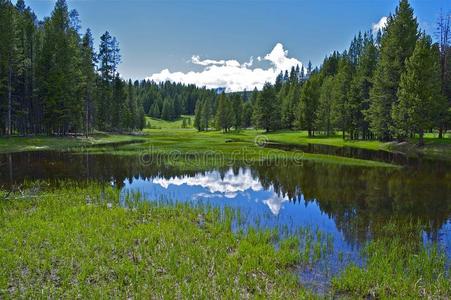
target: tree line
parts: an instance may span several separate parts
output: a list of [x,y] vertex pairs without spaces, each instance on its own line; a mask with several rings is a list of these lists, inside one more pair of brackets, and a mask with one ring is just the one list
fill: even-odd
[[253,126],[268,131],[283,129],[299,129],[308,131],[309,137],[317,134],[330,135],[338,131],[343,133],[343,138],[358,139],[401,140],[418,135],[422,145],[425,131],[437,130],[440,138],[451,126],[451,72],[450,23],[451,15],[441,16],[438,22],[438,42],[433,43],[432,38],[420,30],[412,8],[407,0],[401,0],[394,14],[389,16],[386,27],[375,34],[371,31],[356,34],[349,48],[341,53],[337,51],[325,58],[320,68],[313,69],[310,62],[307,69],[297,67],[278,75],[274,84],[266,83],[261,92],[255,90],[250,97],[237,94],[222,94],[218,98],[206,99],[197,103],[196,110],[195,127],[199,130],[207,130],[210,126],[225,131]]
[[190,85],[186,85],[179,83],[174,83],[169,81],[158,83],[144,79],[139,86],[138,97],[143,105],[144,110],[147,115],[156,118],[160,118],[166,120],[174,120],[180,118],[181,114],[188,115],[193,115],[195,111],[196,103],[205,99],[211,99],[215,97],[214,91],[204,88],[200,88],[192,84]]
[[66,0],[57,0],[50,16],[40,21],[23,0],[18,0],[14,6],[9,0],[0,0],[0,135],[23,134],[56,134],[60,135],[83,132],[87,135],[94,130],[125,131],[144,128],[145,116],[142,103],[137,95],[139,84],[122,80],[117,70],[121,59],[118,41],[108,32],[102,35],[98,53],[94,49],[93,36],[88,28],[84,34],[79,33],[81,27],[77,10],[69,10]]

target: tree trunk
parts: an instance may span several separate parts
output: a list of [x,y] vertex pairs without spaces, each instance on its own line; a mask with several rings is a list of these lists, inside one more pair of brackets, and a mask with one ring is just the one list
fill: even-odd
[[9,66],[8,75],[8,102],[7,125],[7,135],[11,135],[12,133],[12,88],[12,67],[10,62]]
[[418,146],[424,146],[424,130],[422,129],[420,129],[419,134],[419,139]]
[[443,138],[443,129],[441,126],[439,129],[439,134],[438,138],[441,139]]

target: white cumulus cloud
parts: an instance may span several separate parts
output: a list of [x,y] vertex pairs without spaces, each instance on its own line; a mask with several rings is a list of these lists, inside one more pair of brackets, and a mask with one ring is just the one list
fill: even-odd
[[178,176],[167,179],[161,177],[157,177],[152,180],[153,184],[157,184],[166,189],[171,185],[179,186],[183,185],[194,186],[199,186],[205,188],[211,193],[221,193],[224,197],[232,199],[235,198],[238,192],[243,192],[249,189],[256,191],[264,189],[258,179],[254,179],[249,169],[247,170],[240,169],[238,174],[235,175],[232,170],[227,171],[223,176],[217,171],[206,172],[204,175],[200,173],[194,176]]
[[260,90],[266,82],[273,82],[279,72],[291,69],[291,67],[298,65],[302,68],[302,63],[295,58],[288,57],[288,52],[281,43],[277,43],[271,52],[262,57],[258,55],[257,62],[266,61],[270,63],[269,68],[252,68],[254,61],[252,56],[248,62],[241,63],[234,59],[226,60],[222,59],[218,60],[207,59],[203,60],[197,55],[193,55],[191,59],[192,64],[199,65],[204,67],[201,71],[177,72],[172,72],[168,69],[164,69],[158,73],[153,74],[146,79],[158,82],[167,81],[180,82],[186,84],[194,84],[200,87],[215,88],[224,87],[230,92],[236,91],[251,90],[255,87]]
[[385,16],[381,18],[377,23],[373,23],[372,25],[372,29],[374,33],[379,32],[377,31],[382,30],[386,27],[388,18]]

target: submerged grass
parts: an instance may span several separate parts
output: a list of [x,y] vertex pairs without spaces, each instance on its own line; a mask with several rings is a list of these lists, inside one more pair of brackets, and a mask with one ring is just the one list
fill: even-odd
[[[360,267],[353,265],[348,266],[340,276],[336,277],[333,281],[334,288],[338,294],[361,298],[384,299],[449,299],[451,292],[451,278],[448,267],[449,263],[445,254],[436,244],[424,245],[422,241],[420,228],[414,228],[407,234],[417,233],[416,237],[406,237],[406,232],[410,229],[402,228],[389,222],[383,229],[384,233],[382,237],[372,241],[364,248],[363,253],[366,260],[366,266]],[[416,225],[406,225],[412,229]]]
[[298,237],[292,237],[278,241],[278,248],[274,247],[275,233],[269,230],[251,230],[234,232],[231,228],[233,213],[222,213],[218,209],[194,207],[178,204],[170,206],[136,201],[134,205],[127,208],[120,205],[117,190],[94,184],[82,186],[72,183],[62,185],[57,189],[27,196],[11,195],[0,204],[0,298],[103,298],[108,297],[123,298],[127,297],[178,298],[237,298],[262,297],[283,298],[312,297],[302,287],[292,270],[305,259]]

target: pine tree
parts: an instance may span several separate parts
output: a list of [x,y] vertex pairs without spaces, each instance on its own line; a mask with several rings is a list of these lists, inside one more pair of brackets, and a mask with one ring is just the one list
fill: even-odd
[[6,103],[1,103],[1,113],[5,115],[4,119],[5,123],[5,132],[7,135],[11,135],[13,130],[12,126],[13,92],[13,81],[17,65],[16,58],[16,46],[17,42],[15,33],[16,29],[15,24],[15,10],[10,1],[0,1],[0,71],[1,72],[0,85],[2,99],[6,99]]
[[125,86],[124,82],[120,78],[119,74],[116,74],[114,79],[113,86],[113,97],[111,105],[112,110],[111,123],[111,128],[120,131],[127,128],[127,121],[129,117],[129,113],[128,108],[125,101],[127,97],[126,95]]
[[232,106],[229,98],[223,93],[219,96],[217,107],[215,119],[216,128],[219,130],[223,130],[224,132],[228,132],[233,125],[233,115]]
[[232,101],[231,105],[232,105],[233,122],[233,126],[237,132],[238,131],[239,131],[241,127],[242,123],[242,119],[243,105],[241,96],[238,94],[236,94],[232,96]]
[[256,103],[254,106],[254,119],[256,123],[256,127],[264,129],[268,132],[270,131],[279,129],[280,125],[280,107],[278,99],[276,96],[274,88],[272,87],[270,83],[266,83],[263,88],[263,89],[258,95]]
[[155,101],[152,106],[150,110],[149,115],[154,118],[160,118],[161,116],[161,114],[159,106],[157,102],[158,101]]
[[310,76],[313,70],[312,68],[312,64],[310,60],[308,63],[307,70],[307,75]]
[[85,135],[88,136],[93,126],[94,118],[94,99],[95,81],[96,77],[95,70],[96,55],[94,51],[93,40],[91,31],[88,28],[82,40],[81,59],[81,68],[82,76],[81,89],[84,100],[84,127]]
[[129,114],[129,118],[126,123],[127,123],[127,127],[130,129],[134,129],[139,127],[139,115],[138,106],[135,89],[133,85],[131,80],[129,80],[128,84],[127,99],[127,103]]
[[195,113],[194,126],[198,131],[202,131],[203,129],[202,122],[201,120],[202,116],[203,102],[202,100],[198,100],[196,103]]
[[243,106],[242,123],[242,127],[244,128],[248,128],[252,126],[252,121],[253,109],[252,105],[250,101],[246,101]]
[[442,92],[445,96],[447,100],[444,104],[440,111],[440,115],[438,119],[439,127],[439,138],[443,138],[443,132],[447,130],[451,125],[451,48],[450,44],[451,40],[451,12],[445,17],[442,12],[439,18],[438,25],[438,44],[440,52],[440,64],[441,76]]
[[281,127],[283,128],[292,129],[296,118],[295,112],[298,105],[300,94],[300,88],[299,84],[295,81],[294,81],[288,85],[288,94],[285,96],[281,95]]
[[310,78],[303,86],[300,95],[300,101],[298,105],[298,111],[297,120],[299,127],[308,131],[308,136],[314,136],[317,111],[319,101],[320,91],[320,76],[317,74],[313,74]]
[[349,102],[348,107],[350,114],[349,130],[351,131],[351,138],[358,138],[360,133],[361,133],[362,138],[366,139],[370,138],[369,125],[364,116],[369,107],[370,99],[370,91],[372,87],[372,80],[374,71],[376,67],[378,52],[373,40],[371,32],[364,34],[363,47],[359,56],[355,74],[353,76],[348,97]]
[[275,87],[276,93],[278,93],[282,87],[283,86],[284,76],[282,71],[279,71],[281,72],[277,75],[275,83]]
[[110,105],[112,97],[112,84],[114,73],[113,60],[112,37],[107,30],[100,38],[101,42],[100,43],[98,56],[100,77],[101,81],[99,85],[99,95],[97,107],[98,115],[98,124],[99,128],[104,130],[109,128],[111,124],[111,116]]
[[174,112],[174,104],[173,100],[169,98],[165,98],[165,100],[164,100],[161,112],[161,119],[171,121],[169,120],[174,120],[175,115]]
[[412,9],[407,0],[401,0],[394,15],[388,18],[387,25],[382,36],[381,41],[380,59],[375,72],[374,85],[371,91],[371,101],[367,116],[371,129],[379,139],[386,140],[391,139],[393,132],[393,123],[391,117],[391,110],[398,100],[397,94],[401,75],[405,69],[405,61],[412,55],[418,35],[418,25]]
[[343,140],[346,136],[346,132],[350,129],[351,113],[348,96],[350,90],[353,70],[352,69],[352,64],[347,55],[343,55],[339,63],[339,70],[337,74],[334,79],[333,99],[332,104],[332,121],[335,127],[342,131]]
[[401,76],[399,92],[398,91],[399,100],[394,107],[392,114],[397,130],[398,137],[405,137],[412,133],[418,133],[420,137],[419,141],[419,145],[424,145],[424,130],[434,127],[445,99],[441,91],[439,56],[439,52],[437,47],[432,47],[432,43],[430,37],[424,36],[417,41],[415,49],[412,56],[406,61],[406,70]]
[[205,99],[202,107],[201,118],[202,127],[203,127],[205,131],[208,131],[211,114],[211,110],[209,101],[206,99]]
[[333,98],[334,80],[333,76],[327,76],[323,81],[321,87],[319,101],[318,105],[318,109],[316,113],[315,127],[319,130],[324,132],[328,137],[333,131],[332,116],[331,109]]

